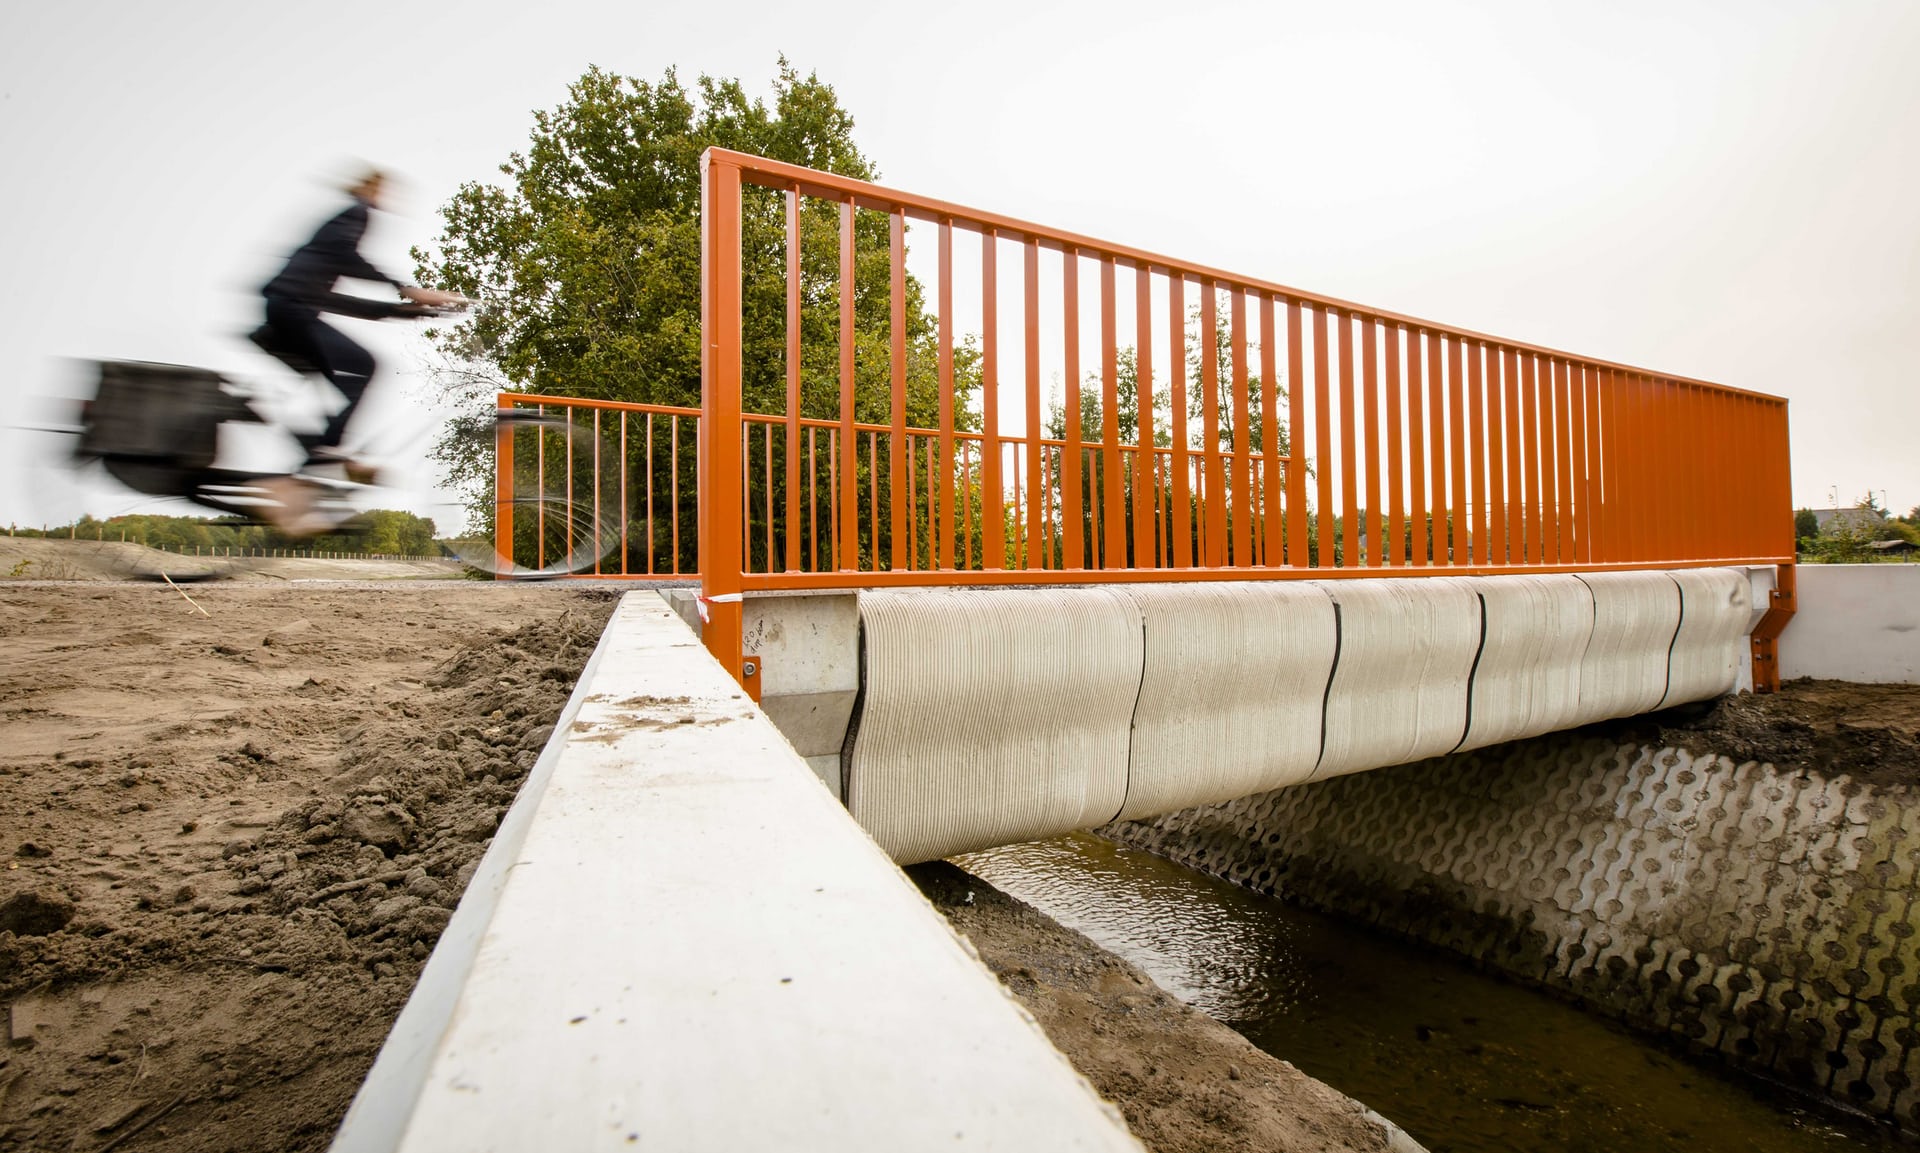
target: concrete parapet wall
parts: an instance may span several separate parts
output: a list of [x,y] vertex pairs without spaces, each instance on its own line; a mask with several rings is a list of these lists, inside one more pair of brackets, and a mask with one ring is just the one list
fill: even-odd
[[1798,565],[1798,609],[1779,641],[1781,675],[1786,678],[1810,677],[1868,683],[1920,683],[1920,564]]
[[462,1150],[885,1150],[940,1148],[1135,1150],[1140,1146],[957,936],[819,782],[791,746],[654,593],[624,598],[540,759],[510,810],[333,1143],[338,1153]]
[[1117,838],[1240,883],[1443,947],[1520,978],[1568,993],[1643,1028],[1667,1031],[1740,1067],[1824,1093],[1909,1126],[1920,1120],[1920,901],[1914,900],[1920,848],[1920,804],[1904,792],[1886,793],[1842,775],[1830,778],[1576,732],[1551,736],[1268,793],[1102,830]]

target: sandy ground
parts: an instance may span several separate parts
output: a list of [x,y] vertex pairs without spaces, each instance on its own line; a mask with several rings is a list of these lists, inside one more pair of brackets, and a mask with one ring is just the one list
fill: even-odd
[[[546,738],[619,593],[603,585],[469,582],[215,583],[190,586],[0,581],[0,958],[11,1043],[0,1054],[0,1150],[319,1150],[327,1144],[499,820]],[[1098,947],[949,866],[921,881],[1060,1046],[1155,1150],[1248,1149],[1377,1150],[1384,1139],[1351,1102],[1185,1007]]]
[[541,747],[613,605],[613,592],[574,585],[385,582],[344,585],[195,585],[189,592],[204,614],[166,585],[0,585],[0,963],[0,996],[10,1001],[10,1046],[0,1053],[0,1149],[311,1150],[325,1146],[520,780]]

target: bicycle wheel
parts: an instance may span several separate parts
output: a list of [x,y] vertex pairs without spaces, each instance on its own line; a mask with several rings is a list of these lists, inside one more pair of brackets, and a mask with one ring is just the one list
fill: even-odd
[[465,529],[441,537],[442,546],[470,570],[513,579],[539,579],[589,573],[618,546],[626,516],[620,497],[618,451],[598,437],[590,419],[502,408],[490,421],[473,421],[464,431],[466,457],[494,462],[494,490],[468,506]]

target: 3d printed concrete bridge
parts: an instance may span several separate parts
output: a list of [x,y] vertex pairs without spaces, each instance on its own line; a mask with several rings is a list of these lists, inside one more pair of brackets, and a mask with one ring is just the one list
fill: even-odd
[[[706,154],[703,405],[697,410],[504,396],[594,422],[622,466],[611,492],[581,493],[581,507],[623,509],[621,546],[602,567],[627,576],[699,572],[704,640],[887,848],[904,862],[1161,812],[1727,693],[1748,674],[1763,690],[1778,681],[1773,645],[1794,605],[1785,401],[1467,332],[874,185],[716,149]],[[539,549],[549,526],[513,522],[513,495],[546,482],[540,455],[502,443],[500,548]],[[913,340],[905,259],[908,222],[935,240],[936,332]],[[808,362],[802,330],[837,336],[838,366]],[[783,285],[786,309],[743,316],[748,287],[764,296]],[[885,259],[885,277],[860,272],[863,243]],[[867,589],[814,605],[794,593]],[[1063,385],[1053,410],[1042,408],[1044,375]],[[937,426],[908,425],[914,394]],[[746,395],[782,403],[778,412],[746,412]],[[609,472],[561,461],[570,480]]]
[[[1795,604],[1785,401],[1464,331],[857,181],[715,149],[704,156],[703,405],[692,409],[503,395],[593,424],[607,450],[593,462],[549,452],[536,433],[498,445],[499,549],[535,561],[570,524],[513,513],[523,494],[565,484],[587,522],[621,525],[603,576],[700,577],[680,603],[706,651],[651,593],[626,598],[354,1106],[335,1148],[923,1148],[1129,1148],[1133,1143],[847,816],[900,863],[1158,813],[1523,737],[1778,681],[1774,642]],[[905,261],[908,224],[934,238],[935,331],[913,329]],[[1060,381],[1059,408],[1043,409],[1043,375]],[[837,366],[802,334],[837,341]],[[811,782],[797,751],[845,805]]]

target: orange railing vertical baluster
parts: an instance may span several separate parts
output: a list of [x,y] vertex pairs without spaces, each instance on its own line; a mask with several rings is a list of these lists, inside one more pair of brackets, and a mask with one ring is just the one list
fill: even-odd
[[880,473],[877,448],[878,432],[869,432],[867,436],[869,450],[868,468],[869,490],[868,521],[870,528],[871,554],[871,567],[874,572],[882,569],[882,555],[880,545],[880,528],[882,524],[879,502],[879,481]]
[[1341,565],[1348,566],[1359,565],[1359,508],[1355,382],[1353,350],[1358,319],[1350,310],[1337,313],[1336,325],[1340,384],[1340,476],[1342,512]]
[[743,423],[740,427],[740,481],[743,504],[743,515],[741,524],[737,526],[741,537],[743,574],[752,571],[751,549],[752,545],[752,518],[753,514],[750,472],[751,464],[750,439],[750,425]]
[[1285,453],[1281,450],[1281,430],[1279,415],[1278,355],[1273,296],[1262,291],[1259,296],[1260,307],[1262,444],[1263,541],[1261,563],[1270,568],[1285,564],[1284,523],[1280,490],[1282,479]]
[[1554,433],[1556,497],[1551,534],[1554,563],[1570,563],[1575,555],[1571,539],[1573,488],[1571,441],[1572,419],[1570,381],[1571,363],[1556,359],[1554,378]]
[[1202,341],[1199,385],[1202,398],[1203,451],[1204,473],[1203,477],[1205,542],[1201,555],[1205,567],[1223,567],[1227,545],[1225,476],[1220,443],[1220,402],[1218,346],[1217,285],[1212,279],[1202,278],[1200,282]]
[[1182,274],[1177,271],[1170,273],[1169,336],[1171,384],[1171,449],[1172,519],[1169,530],[1172,546],[1170,564],[1181,569],[1193,564],[1192,494],[1189,460],[1189,403],[1186,384],[1187,372],[1186,323],[1184,297],[1185,282]]
[[1127,568],[1123,470],[1120,452],[1115,264],[1111,256],[1102,256],[1100,264],[1102,375],[1102,416],[1101,479],[1102,547],[1097,555],[1103,568],[1116,569]]
[[[513,535],[514,531],[514,456],[513,425],[497,421],[495,428],[495,555],[504,577],[514,565]],[[506,410],[510,403],[503,394],[496,399],[496,410]]]
[[1083,550],[1081,450],[1082,418],[1079,371],[1078,251],[1070,246],[1062,249],[1063,262],[1064,378],[1063,416],[1066,447],[1062,450],[1061,471],[1061,511],[1065,553],[1061,560],[1061,568],[1082,569],[1089,567]]
[[775,498],[773,440],[773,427],[768,425],[763,428],[763,452],[764,458],[763,481],[765,523],[764,528],[764,572],[775,571],[774,527],[775,517],[774,502]]
[[1427,489],[1425,402],[1422,380],[1421,331],[1410,327],[1406,333],[1406,360],[1405,367],[1409,460],[1408,478],[1411,491],[1408,514],[1411,522],[1411,564],[1416,567],[1429,564],[1429,509]]
[[829,434],[829,513],[834,525],[833,563],[838,570],[858,568],[857,447],[854,433],[856,381],[855,315],[856,287],[855,206],[850,199],[840,202],[839,335],[839,428]]
[[1403,384],[1401,366],[1402,328],[1396,323],[1386,323],[1384,327],[1384,356],[1387,453],[1387,479],[1389,518],[1386,532],[1387,540],[1383,555],[1386,565],[1403,567],[1407,562],[1407,522],[1405,489],[1406,475],[1402,420],[1402,392]]
[[983,327],[981,352],[982,392],[982,434],[980,468],[980,527],[983,568],[991,570],[1005,569],[1005,504],[1002,486],[998,399],[997,234],[990,228],[982,231],[982,305]]
[[[788,189],[785,196],[786,224],[786,416],[785,568],[792,572],[800,568],[799,535],[800,460],[799,447],[801,423],[801,242],[798,190]],[[769,571],[773,568],[770,554]]]
[[1578,498],[1583,506],[1577,521],[1585,537],[1578,554],[1581,563],[1598,564],[1603,561],[1606,544],[1606,513],[1604,491],[1603,437],[1605,418],[1601,396],[1601,370],[1596,364],[1582,363],[1579,383],[1580,395],[1576,405],[1583,443],[1576,444]]
[[1133,567],[1162,567],[1158,545],[1157,461],[1153,420],[1151,271],[1147,264],[1136,264],[1136,297],[1135,396],[1137,449],[1134,456],[1133,481]]
[[1369,314],[1361,320],[1361,380],[1363,391],[1363,436],[1365,444],[1365,492],[1366,508],[1362,530],[1365,536],[1364,561],[1370,567],[1381,565],[1383,552],[1383,525],[1381,505],[1381,454],[1378,361],[1379,328],[1377,318]]
[[1623,528],[1618,512],[1620,497],[1620,478],[1619,418],[1616,383],[1611,369],[1598,369],[1591,396],[1594,402],[1590,415],[1591,432],[1600,456],[1598,475],[1601,489],[1595,510],[1599,526],[1596,536],[1595,563],[1618,561],[1623,554]]
[[1448,547],[1450,516],[1446,486],[1446,417],[1444,367],[1438,330],[1428,329],[1426,335],[1425,379],[1427,384],[1427,415],[1430,438],[1428,447],[1430,472],[1429,504],[1430,514],[1428,533],[1431,561],[1435,565],[1449,564]]
[[950,500],[946,486],[951,479],[950,475],[940,476],[941,485],[936,492],[936,470],[940,468],[940,443],[938,437],[928,437],[926,441],[926,456],[924,464],[925,486],[928,505],[928,531],[925,538],[927,549],[927,569],[952,569],[951,558],[942,556],[940,551],[951,547],[951,533],[940,532],[938,509],[939,503]]
[[1316,540],[1316,564],[1323,569],[1334,565],[1335,530],[1331,522],[1334,512],[1332,487],[1333,481],[1331,434],[1329,307],[1314,308],[1314,389],[1315,443],[1314,459],[1318,478]]
[[1249,567],[1252,563],[1253,517],[1250,412],[1248,389],[1247,326],[1245,293],[1236,286],[1229,285],[1230,363],[1233,415],[1233,461],[1231,475],[1233,521],[1231,542],[1232,550],[1231,563],[1237,567]]
[[1045,521],[1041,513],[1043,460],[1041,451],[1042,419],[1040,386],[1038,244],[1031,235],[1024,240],[1024,294],[1023,306],[1025,330],[1024,349],[1025,371],[1026,429],[1025,447],[1026,506],[1024,548],[1025,566],[1030,569],[1047,567],[1044,536],[1035,536],[1044,532]]
[[820,528],[818,512],[818,498],[817,429],[811,427],[807,430],[808,522],[808,536],[810,547],[810,571],[821,571],[819,560],[820,542]]
[[629,575],[629,531],[631,518],[627,511],[635,507],[629,492],[628,414],[623,410],[620,414],[620,481],[619,490],[621,526],[621,576]]
[[1592,506],[1591,459],[1588,453],[1589,433],[1587,406],[1587,367],[1581,362],[1569,360],[1568,371],[1570,470],[1570,498],[1573,508],[1571,526],[1572,562],[1585,565],[1592,562],[1593,511]]
[[1470,564],[1470,495],[1467,485],[1466,468],[1465,425],[1462,341],[1458,337],[1447,339],[1448,386],[1450,443],[1449,452],[1450,476],[1449,561],[1455,564]]
[[647,575],[657,575],[659,570],[656,559],[655,544],[656,533],[654,503],[654,413],[648,412],[646,424],[646,450],[647,472],[646,506],[647,546]]
[[[889,567],[898,572],[915,566],[908,545],[908,519],[912,514],[912,497],[900,500],[900,478],[906,474],[908,451],[906,444],[906,215],[898,208],[887,216],[887,252],[892,262],[887,289],[889,324],[889,357],[893,374],[893,430],[887,434],[887,504],[891,513],[888,530],[894,552]],[[879,550],[874,548],[874,568],[879,568]],[[877,521],[873,530],[879,533]]]
[[1489,540],[1488,564],[1499,566],[1509,565],[1512,554],[1509,523],[1508,474],[1506,469],[1505,406],[1506,356],[1501,346],[1489,344],[1485,350],[1486,437],[1487,441]]
[[1542,489],[1539,406],[1538,357],[1531,352],[1522,357],[1521,407],[1522,413],[1523,484],[1526,513],[1526,564],[1542,563],[1543,526],[1541,511]]
[[1504,432],[1508,550],[1506,563],[1513,564],[1525,563],[1524,479],[1522,470],[1520,376],[1520,355],[1515,349],[1503,349],[1503,403],[1505,423]]
[[1490,555],[1488,538],[1490,507],[1488,474],[1486,468],[1487,419],[1486,414],[1484,372],[1485,347],[1480,341],[1464,341],[1467,375],[1468,424],[1470,432],[1469,472],[1471,477],[1472,503],[1468,518],[1471,540],[1469,562],[1476,566],[1488,565]]
[[1537,419],[1538,463],[1536,474],[1538,488],[1534,505],[1534,517],[1539,525],[1539,543],[1536,563],[1543,565],[1556,564],[1556,544],[1557,532],[1555,508],[1558,482],[1557,473],[1555,394],[1553,357],[1536,355],[1535,411]]
[[972,483],[971,441],[962,441],[959,445],[959,496],[960,504],[959,527],[959,543],[956,555],[956,568],[973,568],[973,522],[971,501]]
[[[675,576],[681,575],[680,558],[681,554],[680,509],[679,492],[680,488],[679,419],[676,415],[669,422],[669,450],[671,469],[670,501],[672,510],[673,570]],[[696,453],[696,469],[703,454]],[[700,554],[696,550],[696,570]]]
[[[944,217],[939,221],[938,246],[940,309],[938,317],[938,399],[939,409],[938,466],[928,465],[931,540],[938,542],[937,554],[930,548],[930,567],[954,569],[955,508],[954,493],[955,474],[954,443],[955,421],[953,347],[953,275],[952,220]],[[937,531],[932,527],[932,506],[936,483],[938,500]]]
[[737,682],[741,676],[742,570],[738,530],[743,510],[741,493],[735,488],[737,439],[735,432],[741,421],[742,323],[741,250],[741,169],[709,151],[702,156],[702,316],[703,334],[701,430],[698,464],[700,566],[703,600],[708,609],[703,638],[711,654]]

